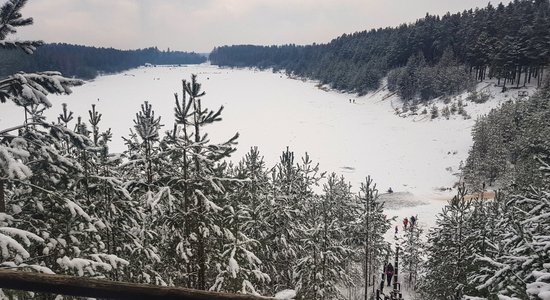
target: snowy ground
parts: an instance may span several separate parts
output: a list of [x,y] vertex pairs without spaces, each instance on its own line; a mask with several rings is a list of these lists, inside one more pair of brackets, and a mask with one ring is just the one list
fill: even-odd
[[[299,156],[307,150],[315,162],[319,162],[321,169],[342,174],[351,182],[355,191],[366,175],[371,175],[382,193],[390,187],[396,192],[388,203],[388,214],[402,217],[418,214],[420,225],[433,226],[435,216],[453,192],[439,190],[454,185],[460,162],[465,160],[472,141],[470,132],[476,116],[487,112],[499,103],[517,95],[517,89],[503,95],[489,83],[480,84],[479,89],[487,89],[496,97],[485,104],[468,103],[466,109],[473,118],[465,120],[461,117],[431,120],[423,116],[400,117],[394,114],[394,108],[401,103],[395,96],[389,96],[387,91],[381,90],[362,97],[319,89],[314,82],[291,79],[282,74],[263,71],[222,69],[207,64],[181,67],[138,68],[121,74],[104,76],[74,89],[72,96],[51,96],[54,107],[46,112],[50,121],[56,120],[63,102],[76,114],[88,118],[87,110],[94,104],[103,115],[101,126],[113,128],[114,138],[111,151],[118,152],[125,150],[121,136],[126,136],[141,103],[146,100],[150,102],[167,130],[172,128],[174,93],[181,93],[181,80],[190,78],[191,73],[197,74],[207,94],[202,104],[214,108],[224,104],[223,122],[208,128],[213,141],[222,141],[238,131],[241,135],[238,150],[233,157],[237,161],[253,146],[258,146],[268,165],[274,165],[287,145]],[[3,105],[0,114],[0,129],[21,123],[24,111],[11,105]]]

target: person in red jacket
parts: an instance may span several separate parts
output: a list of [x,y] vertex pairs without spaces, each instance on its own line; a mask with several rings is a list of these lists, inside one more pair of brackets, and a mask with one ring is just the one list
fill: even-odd
[[408,225],[409,221],[407,217],[405,217],[403,221],[404,229],[405,230],[406,230]]

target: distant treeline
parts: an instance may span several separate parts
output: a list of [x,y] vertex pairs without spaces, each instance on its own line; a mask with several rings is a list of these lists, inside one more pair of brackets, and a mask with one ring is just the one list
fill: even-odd
[[200,54],[177,51],[161,51],[155,47],[133,50],[121,50],[110,48],[101,48],[67,44],[47,44],[38,48],[34,55],[30,56],[21,51],[16,51],[0,50],[0,76],[4,76],[20,71],[30,72],[52,70],[60,71],[66,76],[74,76],[85,79],[93,78],[100,73],[115,73],[149,63],[156,65],[169,64],[197,64],[205,62],[206,58]]
[[[501,85],[511,84],[522,85],[533,78],[541,78],[541,73],[550,60],[550,0],[516,0],[506,5],[500,4],[495,7],[490,4],[485,8],[465,11],[453,14],[448,13],[442,16],[428,15],[412,24],[403,24],[394,28],[383,28],[343,35],[326,44],[269,46],[240,45],[219,47],[214,49],[210,56],[212,64],[235,67],[250,67],[283,69],[292,74],[319,80],[339,90],[362,93],[378,88],[383,77],[391,70],[406,66],[410,59],[420,54],[428,66],[435,66],[446,51],[453,54],[453,61],[460,63],[469,75],[478,80],[488,77],[498,78]],[[409,84],[411,80],[403,80]],[[421,91],[413,91],[419,95]]]

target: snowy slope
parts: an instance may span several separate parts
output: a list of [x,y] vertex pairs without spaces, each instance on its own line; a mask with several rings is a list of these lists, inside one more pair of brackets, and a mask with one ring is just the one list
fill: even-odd
[[[480,84],[480,89],[487,87],[496,98],[482,104],[468,103],[466,109],[473,118],[465,120],[461,117],[431,120],[423,116],[400,117],[394,114],[394,107],[401,105],[399,99],[382,90],[368,94],[362,97],[319,89],[314,82],[289,79],[284,75],[263,71],[221,69],[207,64],[179,67],[138,68],[122,74],[104,76],[75,89],[73,95],[51,97],[54,108],[47,111],[48,119],[53,122],[61,111],[61,104],[67,101],[69,109],[87,120],[90,104],[96,104],[103,117],[101,126],[113,128],[114,138],[111,151],[118,152],[125,150],[121,137],[127,134],[141,103],[146,100],[152,103],[157,115],[161,116],[166,130],[170,129],[173,121],[174,92],[181,92],[181,80],[190,78],[191,73],[196,73],[207,94],[202,104],[212,107],[225,105],[222,122],[208,129],[213,140],[220,141],[237,132],[241,134],[238,151],[232,156],[237,161],[253,146],[257,145],[269,166],[274,164],[287,145],[299,156],[308,151],[314,160],[320,163],[321,169],[342,174],[357,188],[366,175],[371,175],[382,192],[390,187],[397,192],[409,192],[409,200],[420,201],[427,205],[403,208],[398,204],[388,210],[388,214],[408,215],[419,214],[420,221],[432,226],[434,217],[450,196],[451,192],[439,192],[439,188],[452,186],[457,180],[455,174],[461,161],[465,161],[471,142],[470,131],[476,117],[517,94],[516,90],[509,91],[506,97],[489,83]],[[0,128],[22,123],[23,110],[10,105],[1,105]]]

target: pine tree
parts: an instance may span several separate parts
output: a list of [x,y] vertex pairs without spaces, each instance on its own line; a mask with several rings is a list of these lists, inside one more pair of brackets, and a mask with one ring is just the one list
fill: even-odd
[[[163,274],[164,268],[162,261],[162,243],[163,228],[158,219],[165,213],[165,204],[174,200],[170,189],[161,178],[168,171],[165,167],[170,164],[163,160],[162,150],[160,144],[161,117],[156,117],[151,105],[146,100],[134,119],[134,130],[130,129],[130,136],[124,139],[129,149],[122,154],[127,158],[125,162],[119,165],[116,170],[124,178],[123,183],[130,196],[135,203],[129,204],[130,208],[137,204],[137,210],[131,210],[132,218],[131,238],[134,246],[124,250],[130,251],[130,256],[135,258],[130,272],[125,275],[133,281],[165,285],[169,283],[169,277]],[[91,112],[91,119],[95,113]]]
[[[52,106],[46,97],[50,93],[66,94],[71,93],[70,86],[81,85],[82,81],[69,79],[62,77],[59,73],[53,72],[44,72],[42,73],[30,74],[20,73],[3,78],[0,78],[0,103],[4,103],[8,100],[12,100],[15,104],[22,107],[26,114],[31,112],[29,107],[33,105],[36,107],[40,105],[46,107]],[[9,35],[16,33],[18,27],[31,25],[33,22],[33,18],[23,18],[20,11],[27,1],[23,0],[11,0],[4,3],[0,8],[0,49],[5,49],[22,50],[28,54],[32,54],[37,47],[43,44],[41,41],[8,40]],[[4,177],[23,179],[28,177],[31,173],[21,163],[15,163],[21,160],[21,155],[26,156],[24,152],[14,153],[15,150],[5,144],[9,144],[9,133],[28,126],[26,119],[25,125],[7,129],[0,132],[2,139],[6,141],[3,146],[2,157],[0,161],[4,170]],[[0,212],[5,212],[5,192],[6,178],[0,178]]]
[[[515,299],[533,299],[544,294],[544,287],[548,285],[548,280],[544,275],[548,269],[548,255],[550,224],[547,217],[550,212],[550,199],[547,185],[543,187],[532,187],[519,193],[504,197],[506,202],[500,212],[501,216],[499,223],[501,230],[495,233],[495,239],[498,243],[489,244],[495,250],[479,256],[478,261],[482,263],[483,267],[473,278],[478,284],[477,289],[488,289],[491,294],[497,294]],[[539,157],[538,161],[540,169],[548,181],[550,170],[548,159]]]
[[287,148],[282,154],[279,162],[273,170],[272,179],[273,184],[271,194],[272,199],[270,212],[274,212],[266,216],[265,221],[272,226],[267,232],[266,247],[272,252],[267,260],[272,264],[273,270],[271,274],[273,292],[296,288],[295,268],[299,258],[311,254],[305,252],[301,243],[307,228],[305,222],[306,212],[304,208],[309,206],[309,202],[313,200],[314,194],[313,189],[324,175],[319,170],[318,164],[314,164],[307,153],[302,159],[302,163],[294,163],[294,153]]
[[[236,177],[242,179],[249,179],[249,182],[244,182],[241,190],[245,193],[240,199],[251,208],[250,221],[246,223],[245,230],[246,234],[260,242],[257,248],[256,254],[262,262],[262,270],[268,274],[271,278],[273,276],[274,268],[273,262],[269,260],[272,250],[268,248],[268,244],[267,240],[271,238],[268,234],[272,227],[268,221],[271,214],[276,213],[272,210],[273,196],[271,193],[273,189],[272,182],[270,181],[269,172],[265,167],[265,163],[258,150],[255,146],[247,153],[242,161],[237,168],[237,173]],[[265,285],[262,290],[262,295],[271,294],[267,291],[272,291],[269,285]]]
[[[217,144],[211,143],[203,129],[207,125],[220,121],[223,107],[215,111],[202,107],[202,98],[205,94],[201,89],[201,84],[197,82],[196,75],[192,75],[191,81],[183,81],[183,94],[181,98],[177,96],[175,109],[176,123],[173,130],[163,139],[161,146],[163,150],[158,161],[165,161],[163,168],[158,174],[159,183],[166,187],[165,191],[171,194],[162,205],[163,215],[158,217],[159,226],[171,233],[163,238],[162,242],[166,259],[174,263],[168,263],[165,272],[172,282],[185,285],[192,288],[237,291],[234,284],[227,286],[221,285],[215,278],[223,278],[227,275],[232,278],[233,272],[229,272],[229,261],[234,262],[228,258],[231,253],[241,255],[250,245],[226,252],[224,248],[239,242],[234,239],[249,240],[242,232],[240,220],[246,216],[247,210],[241,211],[236,203],[231,203],[229,192],[241,181],[230,176],[227,164],[223,161],[235,150],[237,134],[225,142]],[[231,227],[224,222],[235,221]]]
[[379,198],[377,189],[369,175],[363,184],[361,182],[360,191],[356,199],[355,211],[353,215],[355,220],[351,222],[350,230],[350,234],[354,239],[349,241],[355,243],[355,247],[358,257],[353,258],[363,265],[363,276],[364,296],[366,300],[368,296],[369,283],[371,279],[378,271],[390,253],[390,247],[388,242],[384,240],[384,234],[389,230],[391,222],[384,213],[384,202]]
[[221,265],[214,286],[210,289],[261,295],[266,294],[271,278],[268,272],[272,271],[269,261],[265,259],[268,250],[264,248],[266,236],[265,231],[272,225],[265,223],[264,216],[273,212],[269,210],[269,203],[268,194],[270,189],[269,181],[263,160],[255,146],[245,156],[241,162],[228,174],[241,182],[231,187],[229,208],[225,211],[222,223],[229,230],[227,234],[230,238],[222,250],[221,260],[226,263]]
[[[64,78],[58,72],[44,72],[32,74],[19,73],[0,80],[0,102],[11,100],[25,111],[26,117],[22,125],[0,131],[0,211],[2,215],[3,229],[2,248],[7,250],[3,253],[2,265],[11,268],[18,268],[43,272],[62,272],[80,275],[96,275],[107,274],[125,264],[125,261],[111,255],[104,249],[102,240],[98,232],[104,228],[104,224],[99,218],[86,212],[90,211],[88,204],[77,199],[78,189],[78,181],[82,176],[82,165],[72,155],[71,148],[82,150],[93,144],[87,137],[69,130],[66,126],[71,119],[71,115],[64,112],[62,116],[64,125],[47,123],[42,115],[43,110],[51,105],[47,98],[48,93],[71,93],[70,87],[83,83],[78,80]],[[20,49],[30,55],[41,42],[29,41],[14,41],[6,40],[7,36],[16,32],[17,27],[33,24],[31,18],[22,18],[20,10],[27,1],[11,0],[4,3],[0,9],[0,47],[6,49]]]
[[352,248],[345,243],[346,238],[345,234],[351,210],[352,197],[349,186],[342,177],[337,177],[335,172],[328,176],[324,189],[324,194],[313,198],[307,203],[305,221],[305,226],[302,241],[304,253],[297,262],[295,275],[297,279],[297,296],[301,299],[341,299],[345,297],[337,287],[338,284],[350,284],[349,273],[345,270],[347,263],[347,259],[352,253]]
[[422,270],[421,268],[424,260],[424,256],[425,246],[422,240],[423,229],[417,222],[413,227],[412,223],[409,229],[403,231],[403,236],[400,241],[400,249],[402,249],[401,256],[401,268],[404,280],[411,289],[416,289],[417,280]]
[[471,296],[483,296],[486,291],[477,289],[475,284],[468,278],[481,267],[476,260],[479,254],[484,253],[487,244],[492,240],[487,219],[490,215],[488,210],[484,207],[486,199],[466,199],[466,189],[464,185],[458,188],[458,192],[438,216],[435,228],[428,233],[427,259],[425,266],[426,272],[422,277],[419,284],[420,292],[424,297],[438,299],[458,299],[466,295]]

